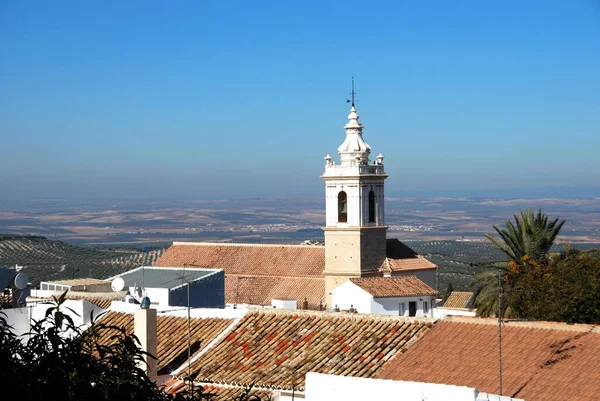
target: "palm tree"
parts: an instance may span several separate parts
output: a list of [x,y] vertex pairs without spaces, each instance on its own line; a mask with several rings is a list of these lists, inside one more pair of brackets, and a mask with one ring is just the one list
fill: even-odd
[[[500,281],[498,277],[498,273],[494,271],[483,272],[476,276],[470,286],[479,288],[474,303],[480,316],[489,316],[497,314],[500,289],[504,287],[505,281],[510,277],[514,278],[514,271],[509,270],[509,264],[519,267],[524,264],[525,259],[539,263],[544,262],[565,221],[556,219],[549,221],[547,216],[539,209],[536,215],[533,210],[529,209],[521,212],[519,217],[515,216],[516,226],[510,221],[505,222],[506,230],[496,225],[492,226],[499,235],[501,239],[485,234],[486,238],[508,256],[510,263],[495,264],[496,268],[500,270]],[[509,299],[503,298],[502,316],[510,315],[511,309]]]
[[493,237],[489,234],[485,234],[486,238],[508,256],[510,260],[518,264],[522,263],[524,257],[526,256],[537,262],[543,261],[547,255],[557,236],[566,220],[555,219],[549,222],[547,216],[542,213],[541,208],[536,215],[532,209],[529,209],[520,213],[520,217],[515,216],[516,226],[510,221],[505,221],[506,229],[503,229],[496,225],[493,225],[494,230],[500,235],[500,239]]

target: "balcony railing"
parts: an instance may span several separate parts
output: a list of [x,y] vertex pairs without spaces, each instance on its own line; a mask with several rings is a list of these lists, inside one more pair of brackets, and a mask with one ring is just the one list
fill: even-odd
[[365,174],[382,175],[386,175],[383,165],[376,164],[372,165],[335,165],[333,163],[325,166],[325,171],[324,176],[339,176],[360,175]]

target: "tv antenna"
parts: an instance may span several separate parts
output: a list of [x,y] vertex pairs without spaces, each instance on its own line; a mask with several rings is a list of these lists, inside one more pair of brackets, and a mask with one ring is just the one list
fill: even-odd
[[502,396],[502,326],[503,322],[502,317],[502,297],[503,293],[502,280],[502,272],[499,268],[498,273],[498,356],[499,378],[499,395]]
[[181,276],[183,286],[184,281],[187,285],[187,329],[188,351],[188,368],[189,390],[189,395],[194,395],[194,384],[191,375],[191,327],[190,304],[190,281],[186,277],[186,270],[185,270],[188,265],[187,263],[183,263],[183,273]]

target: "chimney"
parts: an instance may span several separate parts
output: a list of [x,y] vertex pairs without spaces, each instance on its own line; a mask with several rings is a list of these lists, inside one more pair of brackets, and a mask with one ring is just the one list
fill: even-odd
[[156,309],[139,309],[135,311],[134,320],[134,333],[140,342],[141,348],[143,351],[148,353],[151,355],[144,355],[143,360],[140,362],[139,367],[144,370],[149,377],[157,376],[157,361],[156,357],[157,353],[157,313]]

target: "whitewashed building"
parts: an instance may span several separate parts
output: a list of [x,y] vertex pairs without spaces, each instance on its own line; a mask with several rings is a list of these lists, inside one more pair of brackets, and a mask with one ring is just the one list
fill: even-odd
[[412,317],[433,317],[433,311],[435,304],[436,291],[415,276],[352,278],[335,288],[332,292],[332,299],[335,309],[354,311],[358,313],[370,313]]
[[479,392],[476,388],[433,383],[385,380],[379,379],[356,377],[350,377],[310,372],[306,376],[305,401],[328,401],[332,400],[359,401],[370,399],[379,400],[426,401],[524,401],[520,399]]

